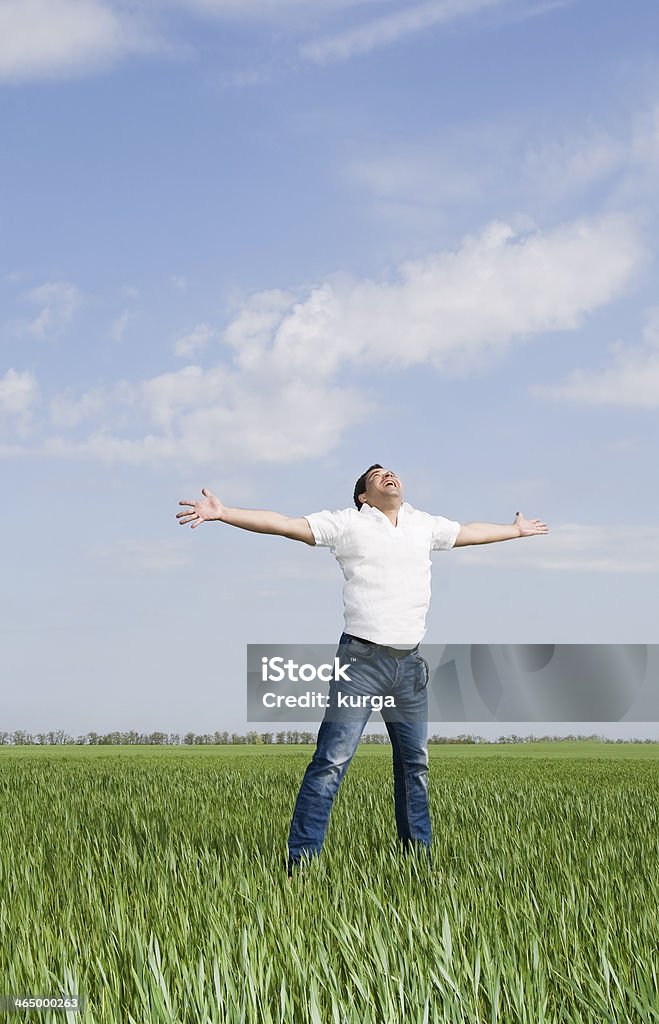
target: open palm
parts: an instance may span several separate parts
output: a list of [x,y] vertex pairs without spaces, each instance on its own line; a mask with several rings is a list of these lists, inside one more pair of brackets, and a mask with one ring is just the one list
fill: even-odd
[[525,518],[521,512],[517,512],[515,518],[514,525],[520,528],[520,536],[528,536],[548,533],[548,528],[545,523],[538,519],[529,520]]
[[180,525],[189,524],[193,529],[205,521],[221,520],[224,507],[221,501],[207,489],[203,487],[202,491],[203,499],[196,501],[182,500],[178,504],[191,507],[176,514]]

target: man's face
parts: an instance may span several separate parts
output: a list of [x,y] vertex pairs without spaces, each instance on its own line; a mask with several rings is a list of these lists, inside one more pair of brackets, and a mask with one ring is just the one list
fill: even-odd
[[371,505],[377,506],[382,495],[388,498],[395,497],[402,502],[403,492],[402,483],[394,472],[385,468],[371,470],[368,474],[366,480],[365,491],[360,495],[360,499]]

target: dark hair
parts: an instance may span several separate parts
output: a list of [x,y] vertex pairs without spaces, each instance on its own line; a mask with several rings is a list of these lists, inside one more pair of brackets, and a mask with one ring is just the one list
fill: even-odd
[[384,468],[379,464],[373,464],[360,476],[356,483],[353,496],[354,502],[358,510],[361,510],[362,504],[359,500],[359,495],[365,491],[366,487],[366,479],[370,470]]

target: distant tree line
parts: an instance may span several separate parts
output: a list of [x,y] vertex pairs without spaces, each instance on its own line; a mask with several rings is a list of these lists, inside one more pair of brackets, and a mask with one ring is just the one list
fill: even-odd
[[[74,737],[61,730],[33,733],[21,730],[12,732],[0,731],[0,745],[183,745],[310,744],[316,740],[316,732],[295,730],[289,730],[274,732],[262,732],[250,731],[245,734],[226,731],[217,731],[212,734],[198,734],[190,732],[184,734],[159,732],[141,733],[134,730],[126,732],[117,731],[101,734],[94,731]],[[389,743],[388,735],[373,734],[364,734],[361,739],[361,743]]]
[[[126,732],[116,731],[102,734],[92,731],[74,738],[62,730],[34,733],[18,730],[12,732],[0,731],[0,746],[35,745],[213,745],[310,744],[315,742],[317,732],[309,731],[289,730],[274,732],[262,732],[250,731],[244,734],[226,731],[203,734],[188,732],[184,734],[159,732],[141,733],[134,730]],[[544,742],[597,741],[605,743],[655,743],[659,741],[646,738],[615,739],[593,734],[587,736],[571,734],[567,736],[546,735],[542,736],[502,735],[495,740],[490,740],[475,734],[460,734],[456,736],[435,735],[429,738],[429,744],[519,744],[540,741]],[[360,742],[366,744],[389,744],[389,738],[387,733],[371,733],[362,735]]]
[[658,739],[644,738],[611,738],[596,734],[585,735],[581,734],[572,734],[559,736],[553,735],[521,735],[515,734],[501,735],[495,740],[485,738],[478,735],[466,734],[455,736],[432,735],[427,742],[431,744],[520,744],[538,742],[550,742],[557,743],[575,741],[595,741],[605,743],[659,743]]

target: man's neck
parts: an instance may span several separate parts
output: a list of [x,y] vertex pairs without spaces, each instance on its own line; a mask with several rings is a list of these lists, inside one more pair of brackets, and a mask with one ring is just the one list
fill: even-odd
[[397,526],[399,512],[403,502],[398,499],[394,502],[396,503],[384,502],[381,504],[374,504],[370,507],[376,508],[380,511],[388,518],[394,527]]

